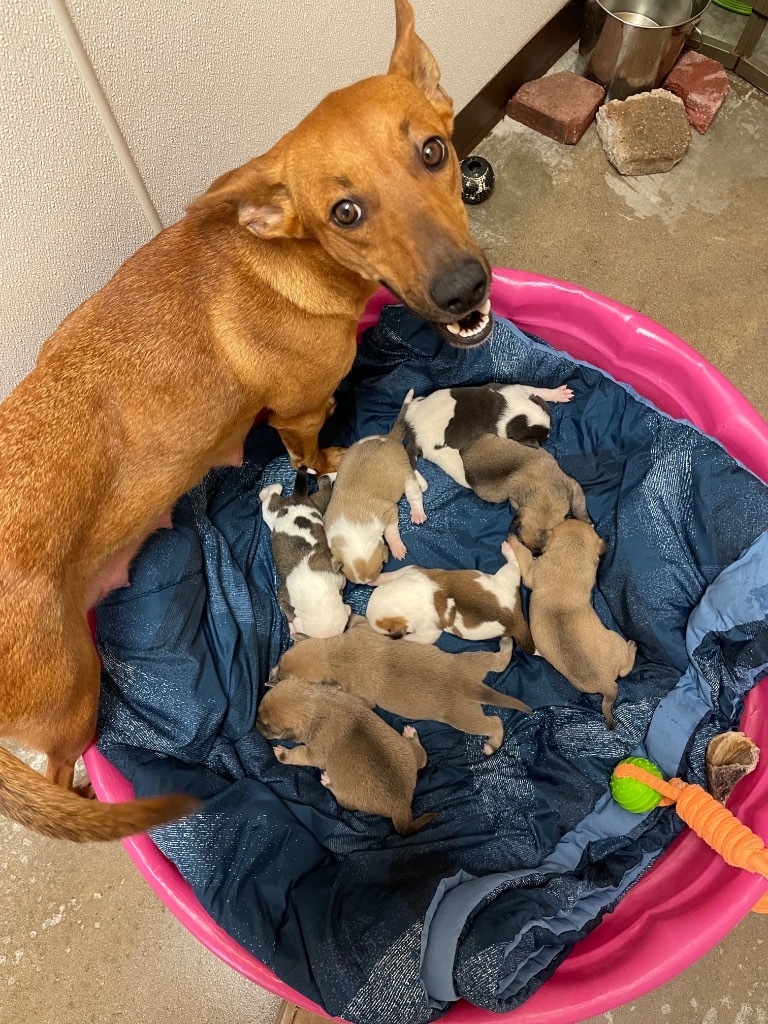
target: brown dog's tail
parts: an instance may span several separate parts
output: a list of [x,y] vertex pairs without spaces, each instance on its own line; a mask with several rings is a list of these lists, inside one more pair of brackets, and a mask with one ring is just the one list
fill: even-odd
[[176,794],[116,804],[103,803],[86,799],[51,782],[0,746],[0,813],[32,831],[47,837],[82,842],[115,840],[139,833],[192,813],[201,807],[201,802],[191,796]]
[[414,834],[427,824],[437,818],[437,814],[433,812],[428,812],[415,819],[409,818],[405,820],[399,819],[393,821],[396,831],[401,835],[405,836]]
[[390,431],[388,437],[402,442],[406,435],[406,429],[405,416],[414,396],[414,390],[410,389],[406,395],[397,418]]
[[516,698],[507,695],[491,688],[482,683],[478,683],[474,688],[472,694],[473,698],[486,705],[515,709],[524,713],[531,713],[531,709],[528,705]]

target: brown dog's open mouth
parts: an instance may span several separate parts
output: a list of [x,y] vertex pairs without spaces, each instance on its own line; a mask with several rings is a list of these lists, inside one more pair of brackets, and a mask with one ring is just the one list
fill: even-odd
[[459,320],[448,324],[432,322],[443,338],[456,347],[470,348],[482,344],[489,336],[493,328],[493,316],[489,298],[477,308]]

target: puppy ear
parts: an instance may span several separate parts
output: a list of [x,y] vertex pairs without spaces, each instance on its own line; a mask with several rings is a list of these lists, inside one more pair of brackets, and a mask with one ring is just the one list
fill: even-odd
[[274,149],[225,174],[214,181],[208,190],[190,205],[189,212],[228,203],[237,213],[238,223],[258,237],[267,239],[304,237],[304,230],[288,188],[282,180],[279,156]]
[[337,543],[333,543],[330,548],[331,552],[331,570],[334,572],[340,572],[343,568],[344,563],[340,553],[340,550]]
[[434,56],[416,33],[414,13],[409,0],[395,0],[396,20],[396,40],[389,67],[388,73],[404,76],[418,88],[432,105],[446,125],[447,134],[451,135],[453,127],[453,103],[440,85],[440,71]]

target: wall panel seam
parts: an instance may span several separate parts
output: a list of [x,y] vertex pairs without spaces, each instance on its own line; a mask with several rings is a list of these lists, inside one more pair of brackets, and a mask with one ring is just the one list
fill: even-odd
[[155,234],[161,231],[163,226],[134,159],[115,117],[68,10],[64,0],[48,0],[49,6],[73,58],[89,95],[95,106],[126,177],[135,194],[151,230]]

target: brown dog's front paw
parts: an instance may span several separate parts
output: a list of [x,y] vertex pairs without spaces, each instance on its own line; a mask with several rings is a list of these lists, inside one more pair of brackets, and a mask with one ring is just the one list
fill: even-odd
[[273,752],[275,756],[278,761],[283,762],[286,760],[287,751],[285,747],[278,745],[273,748]]
[[346,450],[345,448],[339,447],[324,448],[320,450],[318,459],[315,464],[310,468],[315,469],[319,475],[331,474],[337,472],[339,463]]

